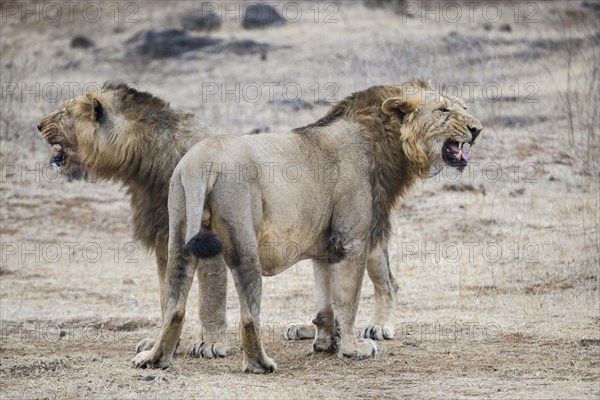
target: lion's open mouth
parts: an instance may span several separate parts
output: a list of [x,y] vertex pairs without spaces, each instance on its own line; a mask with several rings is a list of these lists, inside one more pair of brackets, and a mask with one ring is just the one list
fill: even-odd
[[469,159],[470,158],[471,146],[469,143],[460,142],[452,140],[447,140],[444,144],[442,149],[442,153],[444,160],[449,166],[456,167],[462,167],[466,166]]
[[52,157],[50,163],[54,166],[58,168],[59,168],[63,167],[66,161],[66,156],[64,148],[59,144],[52,144],[51,147]]

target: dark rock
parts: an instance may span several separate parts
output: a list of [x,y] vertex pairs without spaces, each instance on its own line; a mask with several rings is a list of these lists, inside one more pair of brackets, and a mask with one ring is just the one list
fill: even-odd
[[76,48],[87,49],[95,46],[94,42],[88,38],[82,35],[77,35],[71,40],[70,45],[71,48]]
[[510,24],[506,23],[507,24],[502,24],[499,28],[500,31],[503,32],[511,32],[512,30],[512,28]]
[[207,37],[196,37],[188,36],[184,31],[176,29],[158,28],[138,33],[128,41],[129,43],[142,42],[137,48],[138,52],[142,55],[155,58],[178,57],[188,52],[216,45],[222,42],[222,39],[211,38]]
[[279,14],[275,8],[270,5],[262,3],[255,3],[257,4],[252,4],[247,7],[244,14],[242,25],[244,29],[256,29],[265,28],[271,26],[277,26],[284,25],[286,22],[284,18]]
[[144,376],[143,381],[154,381],[156,378],[157,377],[153,375],[149,375],[145,377]]
[[262,43],[251,40],[240,40],[236,41],[232,41],[223,45],[219,47],[221,51],[226,51],[231,52],[235,54],[241,55],[245,55],[260,54],[266,58],[266,54],[270,49],[270,45],[266,43]]
[[[133,47],[133,51],[139,55],[147,57],[156,58],[177,57],[188,52],[198,50],[213,54],[226,53],[232,53],[238,55],[260,55],[263,60],[267,58],[267,53],[275,48],[267,43],[263,43],[250,40],[239,40],[227,41],[216,38],[191,36],[180,30],[174,29],[153,29],[151,30],[139,32],[127,41],[126,45]],[[277,49],[282,48],[287,48],[290,46],[277,46]]]
[[216,14],[212,12],[205,12],[199,11],[182,17],[181,21],[183,29],[189,31],[202,31],[211,32],[219,29],[221,25],[221,21],[220,17]]
[[409,5],[406,5],[406,0],[363,0],[363,4],[364,4],[366,8],[375,9],[388,9],[398,15],[405,15],[409,18],[413,18],[415,16],[414,13],[407,12],[409,9]]

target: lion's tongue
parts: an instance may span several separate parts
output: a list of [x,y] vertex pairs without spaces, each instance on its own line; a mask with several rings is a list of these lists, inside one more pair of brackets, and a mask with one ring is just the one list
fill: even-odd
[[458,159],[463,159],[466,161],[468,161],[470,157],[470,149],[466,149],[464,145],[462,148],[459,148],[457,144],[450,144],[449,147],[453,152],[455,157]]
[[461,152],[462,156],[466,162],[467,161],[468,161],[470,157],[470,151],[465,149],[462,149]]

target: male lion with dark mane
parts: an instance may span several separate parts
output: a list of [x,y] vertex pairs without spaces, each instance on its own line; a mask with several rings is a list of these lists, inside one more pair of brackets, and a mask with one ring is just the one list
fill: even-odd
[[[122,183],[127,189],[133,211],[134,237],[156,253],[160,286],[161,308],[163,315],[166,308],[165,272],[167,264],[168,222],[167,199],[170,179],[175,167],[185,153],[195,144],[214,134],[190,112],[177,112],[165,101],[148,93],[139,91],[123,83],[107,82],[99,89],[93,89],[84,95],[69,100],[57,110],[43,118],[38,126],[43,139],[51,146],[52,154],[51,162],[65,175],[75,168],[82,168],[96,178]],[[200,319],[202,326],[201,334],[190,350],[192,356],[209,358],[226,356],[228,352],[226,337],[226,303],[227,269],[222,259],[216,256],[197,271],[200,290]],[[393,320],[397,286],[389,268],[386,257],[369,264],[369,274],[374,283],[377,302],[377,310],[374,324],[367,327],[362,333],[376,339],[392,339],[394,334]],[[302,339],[315,337],[314,326],[291,326],[286,332],[287,339]],[[151,349],[155,341],[145,338],[136,347],[137,352]],[[316,321],[322,321],[318,315]]]
[[[379,86],[355,93],[334,106],[321,120],[287,134],[267,134],[244,137],[211,137],[197,144],[182,157],[171,178],[168,200],[169,222],[169,240],[165,290],[167,296],[162,328],[153,348],[135,355],[133,362],[138,367],[168,368],[182,330],[187,296],[196,270],[207,268],[221,253],[230,269],[239,296],[244,372],[265,373],[276,371],[276,363],[264,352],[260,331],[261,275],[275,275],[302,259],[314,259],[319,316],[313,350],[337,352],[340,357],[370,357],[377,354],[377,345],[370,339],[357,339],[354,328],[363,275],[371,259],[381,257],[390,231],[390,213],[395,203],[418,180],[439,172],[441,164],[463,169],[470,156],[470,150],[482,129],[482,123],[467,111],[463,101],[435,92],[427,83],[415,81],[397,86]],[[333,163],[339,171],[335,180],[325,180],[299,173],[292,182],[284,174],[260,173],[260,168],[269,165],[288,165],[292,163],[305,168]],[[230,171],[237,165],[257,166],[256,173],[232,180]],[[285,254],[286,245],[292,242],[297,250],[294,259]]]

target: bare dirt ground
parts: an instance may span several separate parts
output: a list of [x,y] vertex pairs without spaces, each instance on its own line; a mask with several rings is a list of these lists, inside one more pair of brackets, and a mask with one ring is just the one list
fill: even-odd
[[[596,398],[600,397],[599,210],[599,11],[598,2],[485,2],[474,8],[472,20],[467,4],[460,4],[461,16],[439,4],[411,2],[407,10],[400,1],[384,8],[367,8],[360,2],[298,3],[304,12],[298,21],[263,30],[243,30],[235,11],[226,18],[222,3],[214,3],[225,22],[211,37],[229,41],[252,40],[272,46],[266,53],[242,55],[226,51],[194,51],[177,58],[143,59],[127,43],[137,32],[158,27],[180,27],[180,17],[200,8],[200,2],[121,2],[120,15],[114,16],[114,2],[92,3],[103,11],[101,19],[82,13],[83,3],[71,12],[66,3],[1,3],[1,143],[0,228],[2,259],[0,279],[0,398],[339,398],[438,397],[463,398]],[[458,87],[473,113],[484,122],[483,138],[473,153],[473,164],[460,177],[449,171],[418,185],[394,214],[394,233],[390,245],[391,265],[400,285],[395,340],[380,343],[380,354],[372,360],[354,361],[312,353],[310,342],[284,342],[281,331],[289,323],[311,321],[313,310],[311,263],[304,262],[277,276],[264,279],[262,318],[266,350],[278,362],[279,372],[264,377],[241,374],[237,297],[230,284],[228,337],[236,351],[231,357],[215,360],[192,359],[181,353],[167,371],[139,370],[130,366],[137,340],[157,334],[160,316],[154,258],[131,238],[129,202],[123,189],[111,183],[69,182],[45,167],[50,152],[34,130],[38,119],[69,97],[69,88],[79,95],[85,85],[120,78],[169,100],[173,106],[195,111],[205,122],[221,132],[282,131],[313,121],[327,110],[327,103],[373,84],[399,83],[415,77],[429,77],[435,82],[453,83],[450,93]],[[188,349],[197,330],[197,288],[193,288],[180,349]],[[357,325],[370,323],[375,308],[372,284],[365,279]],[[79,33],[96,42],[90,49],[71,48],[68,43]],[[303,101],[295,101],[295,94],[281,90],[286,83],[301,87]],[[289,20],[296,19],[289,2],[276,5]],[[62,7],[63,15],[55,21],[51,4]],[[249,90],[257,86],[263,90],[257,101]],[[269,100],[268,82],[279,83]],[[22,20],[22,6],[34,11]],[[238,95],[220,96],[230,88]]]

